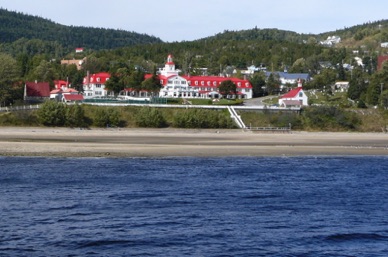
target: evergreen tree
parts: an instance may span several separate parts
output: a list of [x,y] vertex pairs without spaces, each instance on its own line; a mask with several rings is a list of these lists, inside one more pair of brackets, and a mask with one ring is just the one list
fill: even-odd
[[255,73],[251,79],[250,78],[251,85],[252,83],[253,97],[258,97],[263,96],[265,92],[264,90],[265,84],[266,86],[265,79],[265,75],[262,73]]
[[362,71],[360,67],[358,67],[354,69],[352,73],[352,78],[349,83],[349,88],[347,93],[349,98],[353,100],[359,100],[361,95],[367,91],[367,85]]

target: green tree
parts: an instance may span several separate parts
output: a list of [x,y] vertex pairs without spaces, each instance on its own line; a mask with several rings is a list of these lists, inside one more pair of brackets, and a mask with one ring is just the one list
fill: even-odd
[[262,73],[255,73],[251,79],[250,78],[251,85],[252,83],[253,97],[256,97],[263,96],[265,92],[264,89],[264,88],[266,84],[265,79],[265,75]]
[[45,60],[42,60],[39,65],[34,69],[32,78],[31,76],[30,79],[31,80],[36,80],[40,81],[49,82],[53,85],[53,81],[57,79],[59,76],[59,75],[53,64]]
[[153,95],[160,91],[161,87],[160,79],[154,74],[153,76],[145,80],[141,83],[141,87],[142,89],[152,93]]
[[140,69],[138,69],[131,73],[131,74],[129,78],[128,85],[130,87],[138,91],[142,90],[141,89],[141,85],[144,80],[145,73]]
[[106,83],[105,85],[107,90],[112,91],[116,94],[117,94],[121,91],[124,90],[124,86],[122,82],[121,83],[120,78],[116,73],[112,73],[110,78]]
[[237,88],[235,84],[230,80],[226,80],[222,82],[221,83],[218,88],[221,95],[226,96],[232,94],[236,94],[237,90]]
[[272,95],[278,90],[279,90],[281,83],[280,78],[279,80],[279,75],[274,73],[271,73],[266,82],[266,90],[268,94],[268,95]]
[[386,90],[382,92],[381,99],[381,103],[382,107],[386,110],[388,109],[388,90]]
[[22,92],[20,87],[17,82],[20,78],[20,70],[15,59],[11,56],[6,54],[0,53],[0,106],[9,104],[13,102],[16,98],[20,98],[17,93],[17,89]]
[[347,93],[349,98],[353,100],[359,100],[362,94],[367,92],[367,85],[365,81],[364,75],[361,68],[360,67],[356,67],[352,72],[352,77],[349,83],[349,88]]

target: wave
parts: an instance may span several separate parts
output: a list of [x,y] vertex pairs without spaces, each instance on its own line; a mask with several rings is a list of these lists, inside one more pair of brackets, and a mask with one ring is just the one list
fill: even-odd
[[388,236],[381,235],[376,233],[344,233],[346,234],[341,233],[340,234],[336,234],[332,235],[326,237],[326,240],[331,241],[343,242],[350,241],[369,240],[377,241],[384,240],[388,240]]

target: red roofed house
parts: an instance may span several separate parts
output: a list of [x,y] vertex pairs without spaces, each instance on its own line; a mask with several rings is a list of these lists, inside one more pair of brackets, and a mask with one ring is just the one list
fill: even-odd
[[26,82],[25,84],[24,95],[24,99],[25,101],[36,102],[42,102],[49,99],[50,97],[50,86],[48,82],[38,82],[34,81],[36,82]]
[[303,92],[302,83],[300,79],[298,82],[298,87],[293,89],[284,95],[280,97],[278,102],[280,107],[295,107],[308,106],[308,98],[304,91]]
[[54,81],[55,87],[55,89],[50,92],[50,99],[54,99],[54,100],[66,102],[83,101],[84,99],[83,95],[79,94],[80,93],[76,90],[72,88],[70,88],[70,84],[66,81],[60,80],[56,80]]
[[101,72],[96,74],[90,75],[89,74],[85,77],[83,81],[84,97],[85,99],[97,97],[105,97],[110,96],[105,88],[105,84],[109,79],[111,75],[109,73],[105,72]]
[[[212,76],[191,76],[187,75],[183,76],[178,75],[179,71],[176,70],[172,55],[168,55],[167,60],[163,69],[159,70],[159,77],[161,84],[164,87],[160,90],[159,97],[188,98],[211,98],[219,96],[218,87],[223,81],[230,80],[237,85],[237,96],[228,96],[232,98],[243,98],[248,99],[252,98],[252,84],[247,80],[235,78],[231,78]],[[146,78],[152,76],[149,73]]]
[[378,56],[377,71],[378,69],[378,71],[382,69],[383,65],[383,63],[388,61],[388,56]]

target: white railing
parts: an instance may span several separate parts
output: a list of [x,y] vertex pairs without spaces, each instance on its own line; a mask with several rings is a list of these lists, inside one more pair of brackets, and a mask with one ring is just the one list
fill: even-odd
[[227,106],[229,113],[230,111],[231,117],[236,123],[239,127],[243,129],[246,128],[246,127],[241,118],[237,113],[232,106]]

